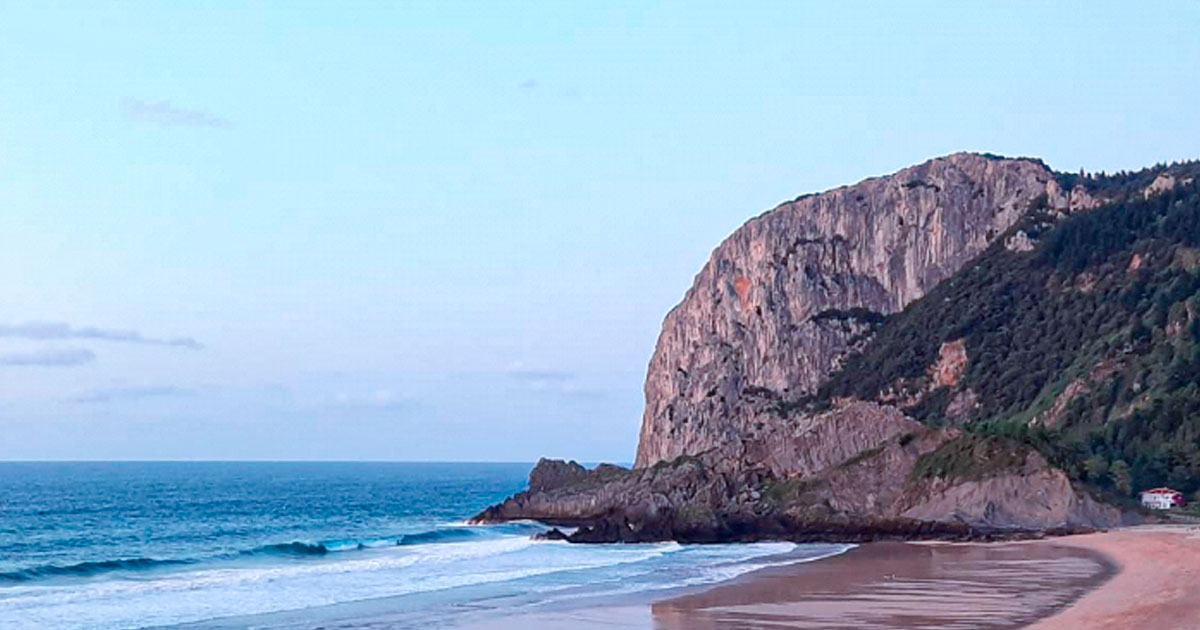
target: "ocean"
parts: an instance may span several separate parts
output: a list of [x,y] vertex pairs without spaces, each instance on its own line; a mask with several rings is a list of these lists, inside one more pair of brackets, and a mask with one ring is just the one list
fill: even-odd
[[0,463],[0,629],[110,630],[139,628],[274,629],[375,627],[383,618],[388,628],[452,627],[472,620],[662,594],[719,583],[762,567],[821,558],[847,550],[847,545],[772,543],[725,545],[580,545],[531,539],[546,527],[528,522],[468,527],[464,519],[524,487],[531,464],[399,463],[80,463]]

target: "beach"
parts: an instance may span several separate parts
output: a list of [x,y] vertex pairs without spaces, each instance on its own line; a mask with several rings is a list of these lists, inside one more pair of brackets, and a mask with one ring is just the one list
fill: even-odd
[[397,630],[401,628],[690,630],[807,628],[946,629],[1200,628],[1200,526],[1146,526],[1086,535],[995,543],[879,542],[860,544],[768,542],[699,545],[670,542],[590,545],[537,539],[548,528],[532,521],[468,526],[460,516],[524,486],[527,464],[271,463],[78,463],[0,463],[0,486],[8,529],[0,532],[0,629],[113,630],[147,627],[198,630]]
[[1003,629],[1062,630],[1123,628],[1200,629],[1200,528],[1155,526],[1032,541],[991,543],[875,543],[863,545],[843,555],[814,562],[769,568],[706,590],[664,598],[647,605],[619,605],[545,612],[498,619],[462,627],[480,630],[544,627],[652,629],[656,630],[775,629]]
[[1118,565],[1119,571],[1112,580],[1081,598],[1076,604],[1032,626],[1030,630],[1070,630],[1084,628],[1091,630],[1130,629],[1183,629],[1200,628],[1200,526],[1147,526],[1059,539],[1053,543],[1102,553]]

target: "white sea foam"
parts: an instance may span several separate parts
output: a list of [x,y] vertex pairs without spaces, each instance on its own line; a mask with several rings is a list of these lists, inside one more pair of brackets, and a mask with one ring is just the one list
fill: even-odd
[[[493,597],[534,597],[533,601],[555,601],[580,593],[617,593],[716,583],[774,563],[796,562],[798,558],[779,559],[779,554],[797,549],[791,542],[741,545],[685,546],[676,543],[590,546],[534,541],[524,535],[495,535],[466,541],[390,546],[315,557],[268,557],[164,573],[116,574],[92,579],[64,580],[0,589],[0,627],[7,629],[112,630],[187,623],[231,616],[254,615],[380,598],[407,597],[405,607],[422,608],[422,594],[466,588],[491,588]],[[822,557],[845,549],[825,546]]]
[[517,535],[476,541],[390,547],[329,558],[276,559],[247,565],[185,571],[132,578],[128,576],[6,588],[0,604],[0,627],[18,629],[31,628],[126,628],[180,623],[233,615],[252,614],[449,589],[462,586],[519,580],[545,574],[646,562],[681,549],[675,544],[616,546],[600,551],[563,545],[552,548]]

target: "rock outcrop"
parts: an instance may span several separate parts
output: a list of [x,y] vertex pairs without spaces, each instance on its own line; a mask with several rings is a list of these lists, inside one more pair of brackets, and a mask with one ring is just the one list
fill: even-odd
[[683,455],[693,455],[743,440],[762,419],[755,409],[755,398],[767,394],[786,401],[814,391],[870,326],[870,318],[896,312],[959,269],[1015,223],[1038,198],[1064,213],[1093,203],[1081,189],[1064,194],[1053,172],[1037,161],[964,153],[939,158],[894,174],[789,202],[746,223],[717,247],[681,303],[668,314],[650,364],[645,385],[646,404],[635,466],[645,467]]
[[1057,522],[1063,526],[1108,527],[1121,525],[1125,517],[1115,508],[1098,502],[1073,488],[1066,474],[1041,461],[1034,467],[983,480],[956,484],[943,479],[927,480],[908,491],[920,498],[915,504],[899,512],[900,517],[922,521],[943,519],[950,514],[958,521],[989,527],[1036,530]]
[[1191,183],[1193,179],[1189,177],[1180,178],[1170,173],[1162,173],[1154,179],[1150,185],[1145,188],[1142,194],[1143,198],[1148,199],[1153,196],[1158,195],[1173,189],[1178,185],[1186,185]]
[[[1069,214],[1093,209],[1107,202],[1067,176],[1054,173],[1039,161],[963,153],[936,159],[897,173],[789,202],[746,223],[717,247],[680,304],[667,315],[646,376],[646,405],[635,466],[631,470],[606,464],[590,471],[573,462],[541,460],[530,476],[530,489],[480,513],[477,522],[534,519],[576,529],[551,535],[577,542],[676,540],[702,542],[768,539],[855,541],[885,538],[972,538],[1083,530],[1122,524],[1130,515],[1093,499],[1025,442],[971,431],[974,412],[983,404],[967,372],[992,354],[974,356],[961,332],[941,339],[936,358],[923,367],[902,348],[875,363],[889,363],[893,355],[917,366],[921,387],[896,387],[888,377],[876,395],[815,393],[847,361],[862,361],[877,329],[885,340],[889,327],[929,300],[889,319],[999,241],[993,252],[1032,258],[1038,236]],[[930,422],[918,409],[928,399],[941,400],[939,421]],[[1073,291],[1088,291],[1082,277]]]
[[[563,479],[563,484],[521,493],[475,517],[478,523],[528,518],[577,529],[569,534],[558,532],[552,536],[576,542],[639,542],[667,540],[686,542],[747,541],[769,539],[848,541],[927,538],[966,539],[1036,535],[1046,532],[1071,532],[1121,524],[1124,517],[1118,509],[1101,504],[1073,488],[1064,474],[1018,444],[1003,444],[1006,451],[979,474],[963,475],[937,468],[944,451],[961,452],[960,442],[973,440],[956,429],[928,429],[908,419],[910,432],[895,434],[874,426],[886,408],[859,408],[813,419],[811,426],[821,426],[825,436],[808,435],[809,458],[791,460],[793,473],[784,474],[737,459],[686,456],[637,470],[607,466]],[[543,459],[534,470],[534,477],[556,476],[563,468],[583,469],[576,464]],[[850,436],[846,445],[827,451],[819,449],[837,435]]]

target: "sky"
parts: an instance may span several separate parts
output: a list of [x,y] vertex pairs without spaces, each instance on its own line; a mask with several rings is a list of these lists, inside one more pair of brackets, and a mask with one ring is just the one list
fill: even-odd
[[890,2],[513,2],[82,2],[0,2],[0,459],[204,459],[532,461],[541,456],[630,462],[635,450],[645,372],[664,314],[679,301],[714,247],[745,220],[782,201],[962,150],[1042,157],[1057,170],[1111,171],[1200,156],[1200,3]]

